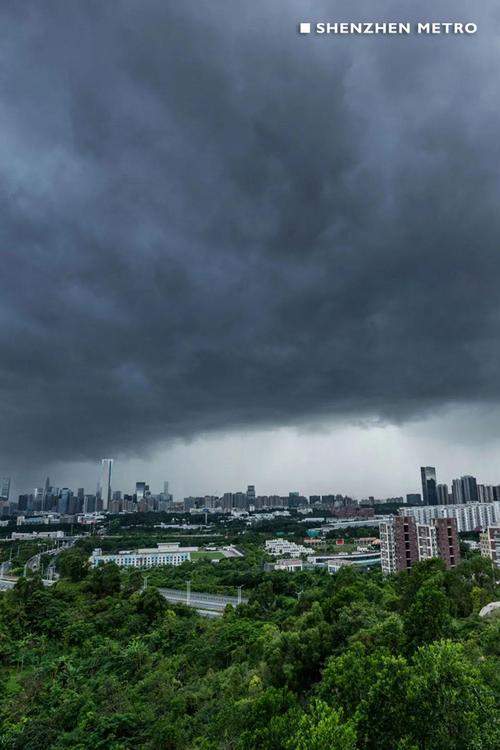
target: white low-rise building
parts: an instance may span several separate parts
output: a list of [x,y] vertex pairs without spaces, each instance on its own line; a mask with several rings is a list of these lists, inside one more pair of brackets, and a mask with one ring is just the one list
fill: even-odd
[[160,566],[177,566],[187,561],[191,560],[191,553],[198,551],[198,547],[180,547],[179,544],[161,543],[155,548],[142,548],[135,550],[128,550],[120,551],[114,554],[103,554],[102,549],[95,549],[89,559],[91,567],[97,567],[105,563],[114,562],[120,567],[125,567],[148,568]]
[[65,533],[61,529],[56,531],[40,532],[12,532],[11,537],[12,540],[19,540],[42,539],[61,539],[65,537]]
[[274,567],[275,570],[280,570],[290,572],[303,571],[303,561],[298,558],[286,558],[281,560],[277,560]]
[[337,572],[343,567],[350,566],[354,565],[352,561],[347,559],[336,558],[334,559],[330,559],[327,563],[327,567],[328,573],[332,574]]
[[266,540],[265,545],[265,549],[268,554],[275,556],[281,556],[288,555],[292,557],[298,557],[309,554],[310,550],[303,545],[281,538],[278,538],[270,540]]

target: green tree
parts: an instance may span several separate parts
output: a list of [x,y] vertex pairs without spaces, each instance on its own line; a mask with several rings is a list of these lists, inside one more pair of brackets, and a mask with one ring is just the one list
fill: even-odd
[[288,750],[356,750],[356,733],[353,721],[342,722],[342,711],[337,711],[320,700],[315,700],[311,705],[307,713],[303,714],[299,721],[298,727],[293,737],[287,745]]
[[80,549],[72,549],[62,553],[59,557],[58,568],[60,574],[74,582],[78,582],[84,579],[88,573],[89,567],[88,555]]
[[451,620],[449,602],[445,593],[433,577],[425,581],[418,591],[412,604],[404,615],[405,631],[410,648],[414,649],[423,644],[445,637],[450,634]]
[[483,683],[479,671],[467,659],[463,645],[447,641],[442,641],[420,648],[415,655],[406,694],[407,715],[411,734],[420,750],[496,750],[500,745],[500,716],[491,690]]

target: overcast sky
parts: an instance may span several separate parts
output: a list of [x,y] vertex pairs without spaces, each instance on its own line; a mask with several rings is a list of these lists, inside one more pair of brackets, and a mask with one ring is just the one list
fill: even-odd
[[[0,474],[12,475],[16,490],[42,483],[48,470],[55,484],[95,488],[100,457],[116,458],[115,487],[129,490],[136,479],[150,481],[154,490],[169,478],[175,495],[222,492],[256,483],[258,492],[343,492],[355,495],[392,495],[419,490],[419,464],[436,464],[440,481],[464,472],[500,484],[500,88],[500,12],[495,1],[381,0],[76,0],[4,1],[0,4]],[[298,35],[298,22],[323,20],[476,21],[475,36],[332,37]]]

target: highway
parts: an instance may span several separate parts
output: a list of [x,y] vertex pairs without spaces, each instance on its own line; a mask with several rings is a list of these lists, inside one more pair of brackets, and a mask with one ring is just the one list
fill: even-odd
[[[227,597],[205,594],[191,593],[190,603],[187,602],[187,595],[185,591],[166,589],[158,589],[163,597],[172,603],[183,603],[195,608],[200,615],[213,618],[222,617],[226,604],[232,604],[237,607],[238,601],[237,597]],[[13,577],[3,578],[0,578],[0,591],[12,589],[15,585],[18,579]],[[42,581],[45,586],[51,586],[57,581],[45,579]],[[242,603],[248,601],[242,598]]]
[[[34,572],[39,571],[42,553],[55,557],[48,566],[46,571],[47,577],[42,579],[43,586],[52,586],[56,581],[57,575],[55,571],[55,559],[58,554],[74,544],[75,539],[63,543],[61,547],[55,547],[37,553],[28,560],[25,564],[25,571],[29,570]],[[11,561],[5,561],[0,566],[0,591],[13,588],[18,579],[17,577],[7,575],[12,565]]]
[[[10,577],[8,578],[4,578],[0,579],[0,591],[8,590],[13,588],[19,579],[14,577]],[[43,586],[49,587],[55,584],[56,580],[42,579]]]
[[11,560],[7,560],[0,564],[0,579],[1,579],[8,575],[9,571],[12,566]]
[[181,590],[162,588],[158,588],[160,594],[171,603],[181,603],[187,605],[196,609],[204,614],[210,612],[217,612],[222,614],[226,606],[229,604],[235,607],[242,603],[247,603],[248,599],[243,597],[239,598],[234,596],[225,596],[217,594],[212,594],[196,592],[191,591],[188,595],[187,590]]

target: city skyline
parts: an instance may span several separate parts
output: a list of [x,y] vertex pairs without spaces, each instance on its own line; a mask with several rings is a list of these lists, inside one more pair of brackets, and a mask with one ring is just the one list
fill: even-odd
[[[81,477],[72,482],[55,481],[52,485],[48,474],[43,487],[37,483],[29,487],[25,486],[21,492],[17,493],[17,488],[13,491],[12,477],[5,474],[0,476],[0,498],[14,500],[16,494],[33,494],[44,498],[50,488],[76,491],[101,498],[103,503],[102,509],[106,511],[115,494],[144,496],[146,489],[153,495],[170,494],[169,487],[173,487],[172,481],[164,476],[154,482],[145,474],[123,484],[115,478],[116,463],[114,457],[99,460],[94,466],[95,480],[84,486]],[[419,467],[420,488],[418,492],[400,487],[398,491],[385,497],[391,499],[401,497],[407,502],[419,496],[423,505],[440,505],[476,502],[490,502],[494,500],[493,493],[500,491],[500,475],[490,480],[464,472],[461,467],[454,477],[445,476],[437,467],[428,465]],[[246,485],[253,496],[300,494],[304,496],[338,494],[358,501],[373,498],[377,500],[383,499],[385,494],[378,495],[372,491],[359,495],[334,484],[320,490],[302,484],[274,486],[263,490],[261,485],[255,485],[255,477],[250,476],[248,483],[238,486],[234,484],[230,486],[223,477],[219,477],[217,489],[203,487],[201,491],[191,491],[171,494],[176,500],[183,497],[222,496],[228,492],[242,492]]]

